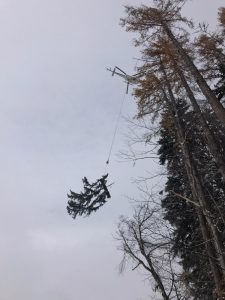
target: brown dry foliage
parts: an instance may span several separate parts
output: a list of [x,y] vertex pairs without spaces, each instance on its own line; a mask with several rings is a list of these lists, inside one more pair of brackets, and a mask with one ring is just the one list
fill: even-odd
[[193,25],[191,21],[181,15],[181,10],[186,0],[154,0],[155,7],[150,7],[143,5],[139,7],[127,6],[125,8],[126,18],[121,18],[121,25],[126,28],[126,31],[139,32],[140,38],[135,40],[135,45],[138,46],[150,39],[149,29],[154,29],[151,35],[151,39],[157,36],[158,29],[164,26],[163,24],[167,24],[167,26],[171,27],[175,24],[177,30],[179,27],[178,23],[183,22],[190,26]]
[[138,114],[137,116],[138,118],[148,114],[153,114],[153,118],[154,118],[154,114],[158,112],[159,111],[162,104],[161,96],[159,90],[159,81],[157,77],[153,74],[149,74],[149,75],[144,78],[146,79],[141,80],[138,87],[135,89],[134,94],[137,100],[138,110]]
[[210,79],[215,77],[218,72],[219,65],[221,65],[225,64],[225,55],[223,51],[223,47],[221,46],[223,42],[222,38],[216,35],[209,35],[205,33],[201,34],[195,42],[194,45],[196,48],[199,55],[198,59],[202,64],[202,71],[206,78]]
[[221,41],[211,36],[209,36],[206,34],[201,34],[198,39],[195,45],[198,47],[200,55],[204,56],[205,57],[217,56],[219,59],[219,55],[220,57],[222,53],[222,48],[220,48]]
[[223,32],[225,35],[225,7],[220,7],[218,13],[218,17],[219,25],[223,28]]

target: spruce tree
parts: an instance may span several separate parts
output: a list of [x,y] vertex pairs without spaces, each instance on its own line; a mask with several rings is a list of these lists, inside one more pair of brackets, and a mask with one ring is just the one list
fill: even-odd
[[[185,171],[184,158],[176,137],[176,129],[172,120],[170,112],[166,111],[163,115],[161,127],[159,143],[160,147],[159,149],[160,163],[166,166],[167,172],[167,180],[165,190],[166,194],[162,202],[162,206],[165,211],[165,217],[174,227],[174,254],[180,256],[184,271],[184,278],[191,287],[196,299],[212,299],[214,286],[207,253],[205,247],[205,242],[202,237],[198,218],[195,205],[191,202],[184,199],[191,199],[192,195],[189,181]],[[201,177],[203,178],[205,194],[209,200],[211,207],[211,211],[210,216],[220,232],[224,232],[224,199],[225,187],[222,180],[215,167],[215,163],[206,148],[199,124],[194,113],[188,107],[183,100],[178,103],[179,112],[182,116],[185,126],[186,138],[192,152],[196,166]]]
[[72,216],[74,219],[79,215],[89,216],[91,213],[96,211],[107,202],[107,198],[111,198],[111,196],[108,190],[107,185],[107,180],[108,174],[101,176],[103,177],[99,179],[93,183],[89,183],[88,179],[85,176],[82,181],[83,181],[84,191],[79,193],[76,193],[72,191],[67,195],[69,199],[68,202],[67,208],[68,214]]

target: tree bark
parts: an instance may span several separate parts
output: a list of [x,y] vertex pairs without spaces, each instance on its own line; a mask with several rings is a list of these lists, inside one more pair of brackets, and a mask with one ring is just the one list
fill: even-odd
[[[207,252],[209,261],[217,290],[221,290],[222,280],[221,268],[218,265],[217,256],[218,258],[218,249],[216,252],[215,247],[215,238],[213,239],[215,232],[212,233],[212,228],[208,223],[209,219],[202,213],[207,210],[205,206],[205,202],[202,188],[198,181],[198,175],[192,162],[191,161],[190,153],[185,141],[185,136],[179,121],[178,117],[175,116],[174,119],[177,129],[177,135],[181,145],[182,150],[184,157],[185,167],[191,188],[192,194],[195,202],[200,204],[201,208],[197,208],[197,213],[198,217],[203,238],[205,242]],[[223,262],[224,261],[220,262],[222,268]],[[209,224],[212,225],[210,220]],[[210,231],[211,231],[211,235],[210,236]]]
[[136,237],[136,240],[138,243],[141,253],[145,258],[148,264],[149,268],[148,268],[158,286],[164,300],[170,300],[168,295],[167,294],[163,283],[162,280],[159,275],[156,271],[154,267],[151,259],[147,253],[146,253],[144,245],[144,242],[142,238],[142,232],[139,225],[139,237]]
[[164,286],[162,282],[160,277],[159,276],[155,271],[151,261],[147,255],[145,257],[151,270],[151,273],[154,279],[158,285],[161,292],[162,296],[164,300],[170,300],[169,297],[166,292],[164,288]]
[[220,122],[225,126],[225,110],[223,106],[219,101],[212,90],[210,88],[206,81],[201,74],[195,65],[190,57],[187,53],[183,48],[172,32],[167,23],[163,20],[161,22],[162,26],[166,33],[169,38],[177,50],[179,55],[181,58],[186,64],[195,79],[195,80],[199,87],[211,106]]
[[191,187],[194,192],[195,199],[198,199],[199,203],[202,208],[204,214],[214,240],[215,248],[217,252],[221,265],[225,277],[225,264],[224,251],[219,233],[215,227],[213,223],[209,214],[211,210],[207,200],[205,196],[203,186],[200,179],[198,172],[193,162],[193,159],[191,153],[185,140],[185,134],[181,122],[181,118],[177,109],[176,108],[176,103],[173,94],[172,90],[168,81],[167,80],[167,85],[170,98],[175,114],[175,119],[178,131],[180,135],[180,139],[183,139],[181,145],[184,156],[184,161],[187,169]]
[[222,176],[224,181],[225,181],[225,161],[218,146],[216,139],[213,133],[210,129],[203,114],[202,114],[201,110],[193,93],[187,81],[183,72],[178,65],[174,59],[173,58],[174,65],[175,63],[175,68],[178,74],[190,100],[193,108],[195,112],[196,112],[204,132],[205,138],[206,136],[207,145],[211,153],[215,160],[218,167],[218,169]]
[[[167,88],[169,95],[169,100],[166,94],[165,90],[162,90],[164,98],[168,105],[174,118],[175,126],[176,126],[178,139],[180,143],[184,158],[185,167],[189,181],[193,197],[196,203],[200,204],[201,209],[197,211],[203,238],[206,243],[206,248],[208,255],[210,264],[213,274],[216,286],[218,291],[221,291],[223,288],[223,279],[225,276],[225,260],[221,240],[219,234],[214,225],[209,215],[210,209],[207,199],[205,197],[203,187],[196,168],[193,162],[193,159],[188,147],[187,143],[185,141],[185,135],[179,114],[176,107],[176,102],[173,94],[172,89],[166,75],[165,70],[162,65],[162,71],[164,74],[165,79]],[[212,239],[212,243],[207,242]],[[218,258],[218,262],[216,262]]]

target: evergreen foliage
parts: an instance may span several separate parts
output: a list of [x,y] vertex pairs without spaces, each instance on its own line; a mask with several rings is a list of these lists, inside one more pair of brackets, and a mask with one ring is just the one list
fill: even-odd
[[221,64],[220,66],[219,64],[219,73],[218,75],[219,79],[215,86],[215,90],[214,90],[216,95],[217,95],[219,101],[225,102],[225,65]]
[[[176,137],[176,130],[170,114],[167,110],[163,115],[159,143],[160,148],[158,152],[161,164],[166,166],[167,172],[167,180],[165,189],[166,195],[162,201],[162,206],[165,212],[165,219],[169,221],[174,228],[174,242],[173,251],[175,255],[181,258],[181,262],[184,270],[184,279],[191,289],[195,299],[213,299],[212,292],[215,288],[205,247],[205,244],[201,234],[199,222],[194,204],[188,202],[179,196],[185,197],[192,200],[192,194],[189,182],[185,171],[184,160],[182,153]],[[212,212],[211,217],[218,228],[220,232],[224,232],[224,225],[225,209],[224,205],[225,191],[225,186],[218,172],[215,164],[205,144],[201,128],[196,119],[195,115],[184,101],[179,101],[178,105],[178,109],[182,116],[186,134],[186,141],[189,145],[199,172],[204,180],[204,185],[205,195],[209,200],[212,207]],[[211,124],[216,121],[212,117]],[[224,134],[220,139],[224,139]]]
[[68,202],[67,208],[68,214],[72,216],[74,219],[79,215],[89,216],[91,213],[96,211],[107,202],[107,198],[111,198],[111,196],[108,190],[107,185],[107,180],[108,174],[101,176],[103,177],[99,179],[95,182],[91,184],[87,179],[85,176],[82,181],[83,181],[84,191],[79,193],[76,193],[72,191],[67,195],[69,199]]

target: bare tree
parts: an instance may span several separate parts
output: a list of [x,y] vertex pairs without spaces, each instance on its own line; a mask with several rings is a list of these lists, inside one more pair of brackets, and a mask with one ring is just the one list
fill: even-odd
[[190,295],[187,293],[181,280],[181,272],[180,267],[173,258],[172,251],[172,229],[168,222],[163,219],[162,212],[159,206],[155,205],[151,207],[149,203],[142,204],[139,204],[135,209],[133,217],[129,219],[122,216],[118,225],[117,239],[120,243],[119,249],[123,252],[123,258],[121,264],[122,271],[128,261],[132,262],[133,266],[132,270],[140,268],[146,272],[151,281],[154,286],[153,290],[156,292],[162,294],[160,299],[169,300],[176,299],[178,300],[191,299]]

